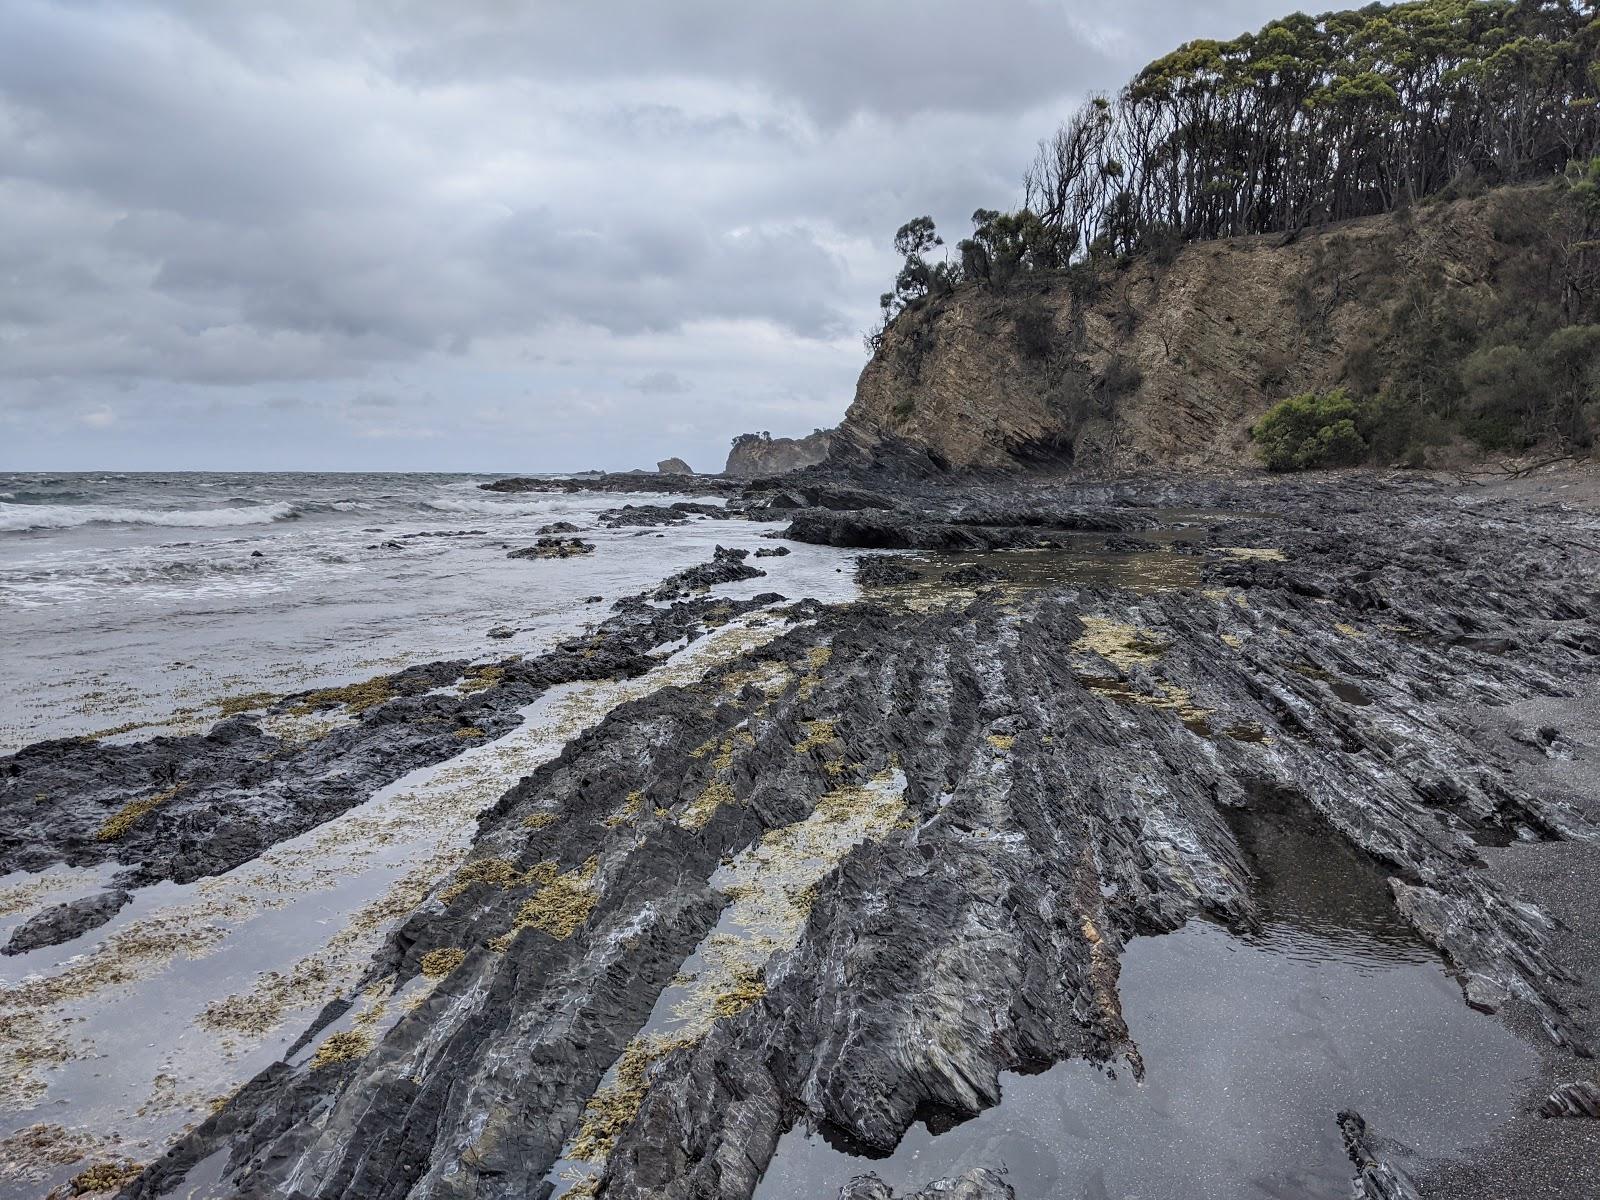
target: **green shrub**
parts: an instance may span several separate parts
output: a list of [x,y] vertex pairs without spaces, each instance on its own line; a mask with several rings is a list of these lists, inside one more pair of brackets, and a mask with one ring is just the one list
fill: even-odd
[[1261,418],[1249,431],[1264,464],[1272,471],[1287,471],[1355,464],[1367,456],[1370,447],[1358,430],[1357,421],[1362,415],[1360,408],[1342,388],[1326,393],[1304,393],[1282,401]]
[[1545,385],[1536,357],[1520,346],[1501,344],[1482,348],[1469,355],[1462,365],[1462,379],[1467,391],[1467,403],[1462,422],[1462,431],[1484,448],[1490,450],[1520,450],[1530,443],[1530,421],[1543,397]]
[[1421,466],[1426,460],[1426,447],[1446,444],[1453,430],[1447,421],[1419,405],[1386,390],[1359,404],[1355,427],[1368,447],[1368,457],[1383,462],[1399,462],[1408,466]]

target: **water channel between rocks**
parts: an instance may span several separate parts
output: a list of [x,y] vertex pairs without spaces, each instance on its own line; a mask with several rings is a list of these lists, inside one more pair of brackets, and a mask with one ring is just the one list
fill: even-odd
[[1446,1156],[1478,1140],[1510,1115],[1535,1067],[1534,1051],[1497,1020],[1468,1009],[1453,978],[1394,912],[1380,873],[1302,811],[1255,814],[1234,824],[1257,875],[1256,897],[1263,919],[1260,931],[1238,935],[1209,922],[1193,922],[1173,934],[1135,938],[1123,954],[1119,988],[1127,1022],[1146,1066],[1142,1081],[1121,1061],[1104,1070],[1078,1059],[1032,1074],[1007,1074],[1000,1105],[966,1121],[935,1112],[910,1129],[892,1154],[875,1160],[827,1131],[793,1130],[783,1139],[756,1193],[756,1200],[810,1200],[829,1196],[856,1174],[874,1173],[899,1193],[977,1166],[1004,1168],[1019,1200],[1345,1200],[1352,1176],[1334,1117],[1351,1106],[1388,1135],[1428,1155]]
[[[647,675],[631,680],[557,685],[521,712],[524,722],[503,737],[401,777],[359,806],[230,872],[187,885],[163,883],[147,889],[109,924],[82,939],[0,962],[0,1200],[30,1200],[69,1178],[86,1161],[124,1155],[146,1162],[179,1130],[201,1119],[212,1105],[284,1053],[316,1011],[355,982],[387,929],[414,909],[466,854],[478,812],[617,705],[663,686],[695,679],[712,665],[775,636],[784,625],[761,617],[735,621],[678,649]],[[9,877],[3,882],[33,903],[103,886],[110,871],[57,868],[39,875]],[[19,1147],[28,1126],[39,1126],[49,1154],[32,1162]],[[0,941],[26,912],[15,904],[0,914]],[[362,999],[350,1019],[383,1011],[385,997]],[[404,996],[387,1006],[398,1016]]]

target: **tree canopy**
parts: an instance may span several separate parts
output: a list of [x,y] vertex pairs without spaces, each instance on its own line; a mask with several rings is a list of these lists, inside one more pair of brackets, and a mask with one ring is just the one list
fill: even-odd
[[904,266],[882,302],[885,324],[867,336],[873,349],[900,312],[963,284],[1004,289],[1023,273],[1065,270],[1075,293],[1093,294],[1102,263],[1142,252],[1161,257],[1190,242],[1252,234],[1282,234],[1508,184],[1549,181],[1559,196],[1551,221],[1515,233],[1533,243],[1549,273],[1492,302],[1451,294],[1434,279],[1406,280],[1404,302],[1374,315],[1370,339],[1382,354],[1349,353],[1344,371],[1351,393],[1295,397],[1260,427],[1262,450],[1284,467],[1343,460],[1365,445],[1378,456],[1456,428],[1487,445],[1514,448],[1552,437],[1587,447],[1600,417],[1600,0],[1409,0],[1311,16],[1297,13],[1230,40],[1195,40],[1150,64],[1115,96],[1093,96],[1037,146],[1016,211],[978,208],[952,259],[932,264],[924,255],[943,243],[928,216],[909,221],[895,236]]
[[881,298],[886,315],[965,279],[1004,285],[1020,271],[1060,268],[1082,258],[1235,235],[1297,231],[1310,225],[1385,212],[1472,180],[1488,186],[1557,176],[1571,163],[1600,155],[1600,0],[1412,0],[1315,16],[1295,14],[1228,41],[1195,40],[1147,66],[1115,97],[1093,96],[1041,144],[1024,177],[1022,208],[1014,212],[978,209],[972,235],[957,244],[958,261],[933,267],[922,256],[942,242],[925,216],[898,231],[894,246],[906,261],[895,289]]

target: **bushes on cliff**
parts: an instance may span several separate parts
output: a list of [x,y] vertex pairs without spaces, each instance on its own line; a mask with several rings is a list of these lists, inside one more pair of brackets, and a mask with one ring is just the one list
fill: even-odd
[[1304,393],[1282,401],[1261,418],[1249,432],[1264,463],[1271,471],[1287,471],[1353,465],[1367,456],[1370,447],[1356,427],[1362,411],[1343,388],[1326,393]]
[[[1022,272],[1058,270],[1086,259],[1121,260],[1142,251],[1169,261],[1186,242],[1250,234],[1297,233],[1322,223],[1394,211],[1430,199],[1465,198],[1503,184],[1556,178],[1570,160],[1584,162],[1600,151],[1600,25],[1593,0],[1409,0],[1316,16],[1293,14],[1232,40],[1195,40],[1150,64],[1114,96],[1092,96],[1044,140],[1024,176],[1022,205],[1015,211],[977,210],[972,235],[958,243],[958,263],[929,268],[915,243],[903,248],[909,276],[885,297],[885,312],[964,279],[1003,289]],[[1572,175],[1572,186],[1600,199],[1599,167]],[[926,216],[902,229],[937,240]],[[1600,252],[1589,251],[1582,266],[1590,278],[1600,267]]]

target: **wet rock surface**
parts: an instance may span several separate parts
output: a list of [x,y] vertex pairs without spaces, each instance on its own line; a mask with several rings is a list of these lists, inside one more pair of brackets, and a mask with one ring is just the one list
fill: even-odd
[[723,506],[688,502],[679,502],[669,505],[627,505],[600,513],[599,519],[607,528],[648,527],[685,524],[693,517],[726,518],[733,514]]
[[[1071,548],[1074,536],[1159,532],[1190,512],[1192,585],[1003,579],[981,591],[891,579],[860,603],[779,608],[784,630],[694,683],[664,688],[621,706],[483,812],[469,861],[391,934],[357,993],[330,1007],[288,1052],[142,1174],[128,1195],[467,1196],[750,1197],[783,1134],[799,1125],[882,1154],[930,1112],[955,1121],[998,1103],[1001,1074],[1076,1058],[1138,1075],[1143,1065],[1118,997],[1119,959],[1127,942],[1205,918],[1245,932],[1261,925],[1271,901],[1238,813],[1309,822],[1387,877],[1394,908],[1454,973],[1465,1003],[1516,1015],[1538,1029],[1554,1059],[1575,1064],[1590,1048],[1589,982],[1559,955],[1557,921],[1516,893],[1485,855],[1595,839],[1590,798],[1525,773],[1526,743],[1482,736],[1475,714],[1592,683],[1600,658],[1592,515],[1491,498],[1422,480],[1356,477],[1246,486],[1216,482],[896,488],[863,505],[860,480],[744,495],[797,499],[790,535],[804,542],[965,550]],[[338,731],[349,743],[261,761],[270,736],[242,716],[203,737],[120,747],[53,742],[5,763],[7,812],[68,788],[0,844],[8,863],[117,860],[177,878],[165,855],[247,784],[252,816],[273,795],[258,836],[218,835],[196,862],[226,861],[315,816],[288,785],[361,762],[436,750],[413,712],[488,729],[565,672],[628,673],[664,641],[778,599],[623,602],[602,637],[508,666],[491,689],[445,697],[466,664],[442,664]],[[1349,1112],[1339,1122],[1366,1195],[1412,1196],[1399,1151]],[[736,549],[664,582],[658,601],[759,574]],[[93,830],[153,779],[186,785],[131,822],[112,849]],[[977,1171],[915,1195],[1009,1195],[1002,1178]],[[377,1020],[352,1024],[367,988],[407,995]],[[971,583],[1014,574],[1011,555],[972,563]]]
[[562,559],[591,554],[595,551],[595,545],[578,537],[540,536],[534,545],[509,552],[506,557],[510,559]]
[[751,552],[745,549],[716,546],[711,562],[697,565],[670,576],[659,585],[651,595],[657,600],[667,600],[688,595],[719,585],[763,576],[766,572],[746,564]]
[[856,559],[856,581],[864,587],[886,586],[909,582],[922,578],[922,573],[905,557],[889,555],[863,555]]
[[[220,722],[207,733],[121,745],[78,739],[38,743],[0,761],[0,873],[65,863],[74,866],[115,863],[124,886],[142,886],[165,879],[181,882],[219,873],[362,802],[373,792],[419,766],[446,760],[474,742],[495,737],[520,722],[519,710],[559,683],[638,676],[659,662],[658,648],[774,598],[758,601],[691,600],[661,608],[629,597],[589,635],[567,640],[543,655],[475,666],[464,660],[428,664],[351,685],[286,696],[242,696],[236,703],[248,712]],[[713,575],[731,569],[718,559]]]
[[8,956],[26,953],[32,950],[64,943],[102,926],[120,911],[132,898],[131,893],[118,889],[51,906],[16,928],[0,953]]
[[482,490],[501,493],[558,492],[618,492],[622,493],[661,492],[684,494],[730,494],[738,492],[743,486],[740,482],[712,475],[666,475],[640,472],[604,473],[597,472],[580,476],[559,478],[511,477],[480,484]]
[[1557,1118],[1574,1117],[1584,1117],[1600,1119],[1600,1086],[1586,1080],[1562,1085],[1549,1095],[1539,1109],[1540,1116]]
[[[998,1172],[978,1167],[957,1177],[938,1181],[914,1192],[901,1192],[898,1200],[1013,1200],[1015,1192]],[[871,1174],[850,1180],[838,1193],[839,1200],[895,1200],[895,1192]]]
[[1400,1164],[1400,1160],[1410,1157],[1406,1149],[1381,1137],[1371,1130],[1358,1111],[1348,1110],[1338,1114],[1338,1122],[1348,1153],[1357,1171],[1353,1192],[1356,1200],[1421,1200],[1418,1191]]

